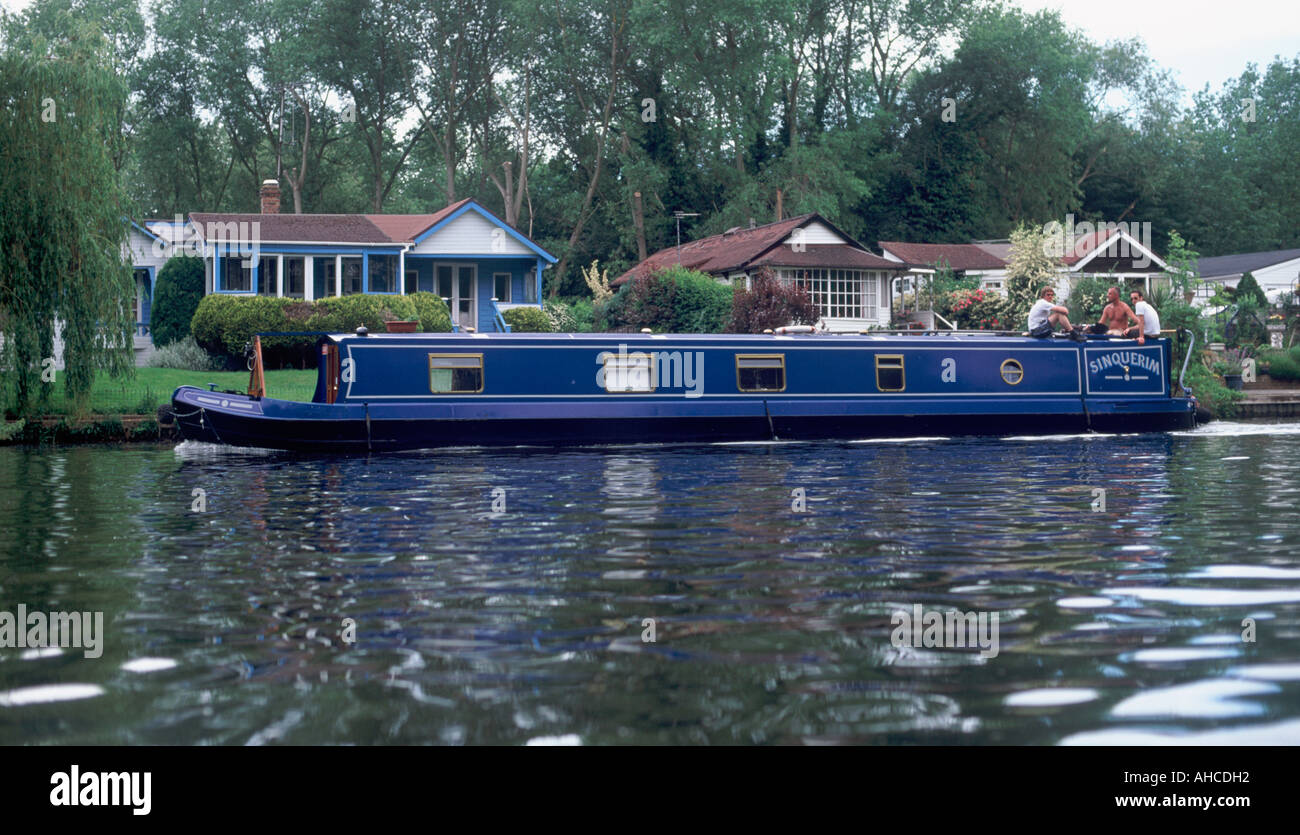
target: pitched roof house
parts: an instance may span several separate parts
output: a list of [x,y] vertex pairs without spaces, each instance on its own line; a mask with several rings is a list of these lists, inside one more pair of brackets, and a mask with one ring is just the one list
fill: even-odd
[[1242,276],[1248,271],[1252,274],[1270,301],[1276,301],[1279,296],[1287,293],[1300,292],[1300,248],[1200,258],[1197,263],[1198,271],[1204,284],[1197,292],[1197,301],[1202,302],[1212,296],[1217,286],[1222,285],[1235,288]]
[[[1165,263],[1148,247],[1131,235],[1123,225],[1108,225],[1061,243],[1064,252],[1057,289],[1058,299],[1067,299],[1072,283],[1085,276],[1112,276],[1118,279],[1142,279],[1149,294],[1152,280],[1162,276]],[[1005,294],[1005,283],[1011,251],[1010,241],[979,241],[968,244],[930,244],[881,241],[879,245],[885,257],[903,262],[938,267],[945,262],[958,276],[979,277],[981,288]]]
[[261,189],[262,213],[190,213],[187,231],[205,261],[206,293],[289,297],[307,300],[358,293],[398,295],[432,291],[447,300],[455,326],[489,332],[506,329],[501,312],[515,306],[540,306],[543,271],[558,260],[473,199],[464,199],[430,214],[279,214],[279,188],[275,180],[267,180]]
[[677,265],[703,272],[734,286],[747,287],[755,272],[768,267],[779,280],[805,287],[822,311],[822,322],[830,329],[857,329],[891,324],[891,279],[913,271],[911,265],[876,256],[815,212],[745,229],[737,227],[725,232],[658,251],[611,282],[614,287],[661,269]]

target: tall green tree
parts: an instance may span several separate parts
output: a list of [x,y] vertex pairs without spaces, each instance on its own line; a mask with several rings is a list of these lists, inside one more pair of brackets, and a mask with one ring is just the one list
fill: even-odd
[[0,53],[0,100],[7,102],[6,118],[0,122],[0,203],[5,209],[0,216],[0,316],[3,320],[3,361],[12,371],[14,404],[19,412],[31,412],[48,393],[56,324],[62,329],[65,370],[62,375],[70,401],[85,404],[97,367],[118,375],[129,371],[131,355],[131,275],[123,263],[126,205],[115,163],[123,140],[120,121],[128,89],[115,69],[111,43],[96,29],[65,14],[57,26],[66,36],[52,39],[32,24],[31,10],[24,18],[6,18],[2,24],[7,37]]

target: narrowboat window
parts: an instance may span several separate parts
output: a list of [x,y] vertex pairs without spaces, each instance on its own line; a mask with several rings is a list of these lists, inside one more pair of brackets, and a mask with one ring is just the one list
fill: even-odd
[[483,354],[429,354],[430,392],[436,394],[478,393],[484,390]]
[[1001,378],[1009,385],[1016,385],[1020,383],[1024,375],[1023,367],[1017,360],[1011,359],[1003,360],[1000,370]]
[[651,355],[638,352],[630,354],[617,354],[607,353],[603,355],[603,383],[606,391],[612,393],[645,393],[654,391],[651,378]]
[[879,355],[875,355],[877,389],[881,391],[902,391],[905,387],[904,359],[902,355]]
[[738,389],[743,392],[775,392],[784,391],[786,386],[784,358],[784,354],[760,355],[749,355],[737,354],[736,359]]

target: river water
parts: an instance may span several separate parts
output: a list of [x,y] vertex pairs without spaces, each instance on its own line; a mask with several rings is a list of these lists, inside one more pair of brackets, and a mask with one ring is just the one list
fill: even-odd
[[[304,457],[201,446],[0,448],[0,612],[103,612],[102,650],[0,647],[0,744],[626,743],[1300,743],[1300,424],[1218,424],[1181,434],[840,443],[438,451],[357,458]],[[997,616],[997,653],[898,639],[896,614],[916,608]]]

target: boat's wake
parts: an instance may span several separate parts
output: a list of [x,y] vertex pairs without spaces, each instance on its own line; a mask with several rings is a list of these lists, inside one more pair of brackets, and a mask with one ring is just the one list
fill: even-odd
[[186,440],[177,445],[173,450],[178,459],[182,461],[205,461],[228,458],[234,456],[242,457],[249,456],[268,456],[281,454],[279,450],[251,447],[240,447],[200,441]]
[[1170,432],[1171,435],[1181,437],[1225,437],[1255,435],[1293,435],[1300,434],[1300,423],[1295,422],[1281,423],[1270,423],[1216,421],[1201,425],[1193,430]]

